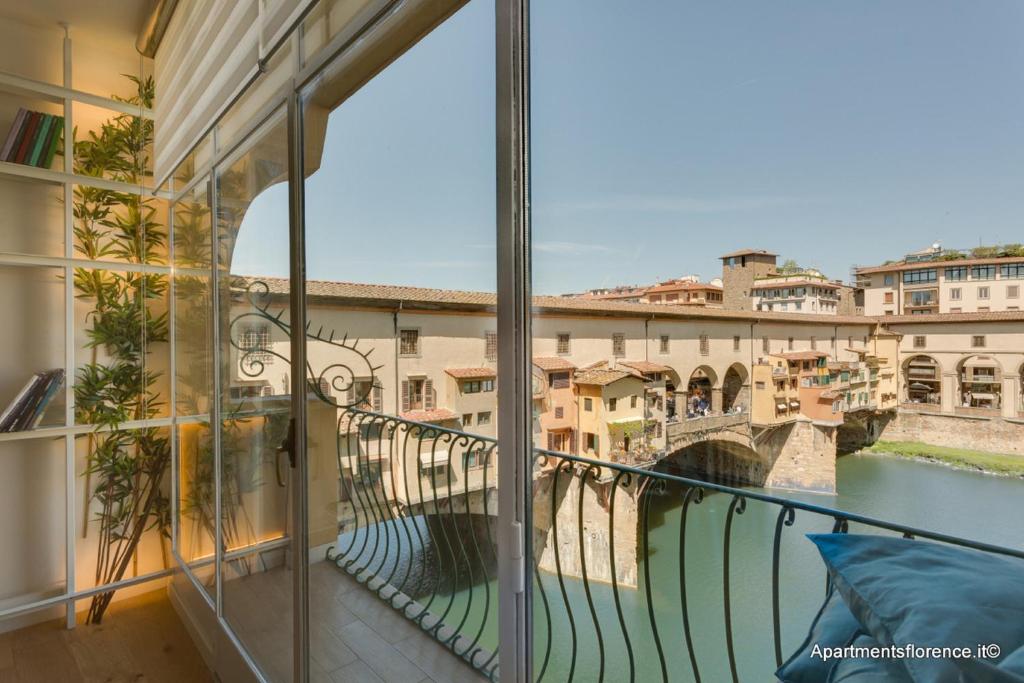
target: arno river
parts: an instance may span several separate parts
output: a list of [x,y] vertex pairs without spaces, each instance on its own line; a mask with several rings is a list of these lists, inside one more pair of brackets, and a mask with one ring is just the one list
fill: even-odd
[[[938,465],[869,454],[853,454],[838,459],[837,496],[776,492],[771,493],[920,528],[1024,549],[1024,480],[954,470]],[[734,517],[731,550],[731,589],[732,619],[739,678],[744,681],[770,681],[775,668],[771,616],[771,551],[778,508],[751,501],[744,514]],[[700,506],[691,506],[687,526],[687,583],[691,629],[703,681],[729,681],[723,614],[723,534],[730,497],[710,494]],[[651,505],[650,556],[654,613],[671,681],[692,681],[682,627],[678,580],[681,491],[670,491]],[[824,595],[825,575],[821,561],[805,533],[831,531],[831,520],[798,511],[794,525],[783,530],[780,588],[783,659],[801,643]],[[600,673],[597,634],[580,580],[565,580],[576,628],[570,628],[556,576],[542,572],[541,579],[550,609],[552,644],[543,681],[566,681],[572,661],[573,631],[576,635],[575,681],[598,681]],[[620,599],[633,651],[635,681],[661,680],[661,669],[643,591],[620,588]],[[629,659],[609,585],[591,584],[603,641],[605,681],[630,681]],[[535,624],[538,673],[547,647],[548,628],[540,593],[535,590]],[[493,614],[480,642],[487,645],[497,639]],[[481,585],[474,588],[474,608],[482,600]],[[853,524],[851,534],[861,530]]]

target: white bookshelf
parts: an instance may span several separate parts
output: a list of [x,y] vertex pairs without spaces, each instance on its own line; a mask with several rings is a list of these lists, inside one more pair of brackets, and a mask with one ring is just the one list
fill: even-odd
[[[63,605],[68,629],[75,626],[76,602],[106,590],[101,586],[79,588],[76,579],[78,537],[82,523],[81,514],[84,502],[78,496],[80,484],[76,466],[76,439],[97,430],[96,426],[75,424],[74,385],[81,341],[76,335],[81,324],[76,318],[74,271],[78,268],[171,275],[170,253],[163,264],[81,259],[75,252],[73,204],[75,187],[79,185],[169,200],[170,195],[142,184],[132,185],[105,178],[80,175],[74,172],[75,104],[152,119],[152,111],[111,98],[74,89],[72,85],[73,54],[70,33],[66,28],[63,40],[63,85],[48,83],[0,70],[0,92],[31,102],[46,102],[62,107],[64,122],[64,153],[62,161],[53,169],[0,161],[0,177],[50,184],[58,188],[62,201],[62,225],[46,225],[45,229],[63,230],[63,253],[39,254],[0,250],[0,267],[41,267],[60,274],[63,289],[64,381],[64,424],[19,432],[0,433],[0,446],[9,449],[18,443],[46,439],[63,440],[65,501],[65,580],[63,589],[44,595],[24,594],[0,612],[0,619],[46,611]],[[173,418],[169,416],[123,423],[118,429],[131,430],[152,427],[173,428]],[[158,572],[151,575],[127,578],[118,584],[128,586],[163,576],[168,572]],[[162,398],[168,405],[168,415],[173,415],[173,364],[168,378],[171,389]],[[26,378],[37,368],[25,368]],[[6,395],[18,388],[4,387]],[[87,131],[79,130],[78,137],[82,138]],[[197,274],[208,275],[208,271],[197,270]],[[173,357],[171,350],[169,339],[168,355]],[[19,321],[15,319],[8,324],[17,325]]]

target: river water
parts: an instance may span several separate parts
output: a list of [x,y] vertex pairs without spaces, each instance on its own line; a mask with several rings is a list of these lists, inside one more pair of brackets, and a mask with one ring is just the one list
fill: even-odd
[[[920,528],[1024,549],[1024,481],[950,469],[940,465],[873,454],[854,454],[841,457],[837,464],[838,492],[835,496],[774,491],[770,493]],[[605,657],[601,658],[598,636],[581,581],[567,579],[564,586],[574,623],[572,627],[556,576],[542,572],[540,582],[550,607],[551,625],[547,624],[541,594],[535,581],[535,627],[536,671],[547,681],[576,681],[661,681],[663,673],[644,591],[620,587],[620,602],[633,654],[632,669],[610,586],[592,584],[592,594]],[[734,517],[730,560],[732,619],[738,674],[741,681],[771,681],[775,667],[771,613],[771,551],[778,507],[750,501],[744,514]],[[714,682],[730,680],[725,644],[723,577],[723,534],[730,497],[710,494],[700,506],[690,506],[686,539],[687,590],[691,628],[702,680]],[[669,680],[693,681],[683,633],[678,575],[681,491],[672,491],[652,502],[649,563],[653,610]],[[832,519],[798,511],[794,525],[783,530],[780,588],[783,660],[801,643],[824,597],[825,574],[822,562],[805,534],[831,531]],[[494,646],[496,630],[491,614],[480,644]],[[476,613],[481,593],[479,584],[474,590]],[[850,533],[858,533],[858,525],[851,525]],[[463,594],[455,602],[461,608]]]

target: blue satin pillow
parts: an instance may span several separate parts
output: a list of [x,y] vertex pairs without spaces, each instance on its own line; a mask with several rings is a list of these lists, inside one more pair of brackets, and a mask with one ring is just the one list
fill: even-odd
[[[835,588],[864,631],[882,645],[977,648],[981,644],[997,644],[1002,654],[988,663],[996,665],[1024,644],[1024,560],[928,542],[883,536],[844,534],[818,534],[808,536],[815,543],[825,562]],[[961,680],[961,666],[952,659],[905,658],[899,661],[912,680],[919,683]]]
[[776,672],[776,677],[784,683],[821,683],[828,680],[829,675],[839,660],[835,659],[827,660],[813,655],[814,645],[833,648],[843,647],[851,643],[861,631],[860,625],[835,590],[831,590],[814,620],[805,641],[789,659]]

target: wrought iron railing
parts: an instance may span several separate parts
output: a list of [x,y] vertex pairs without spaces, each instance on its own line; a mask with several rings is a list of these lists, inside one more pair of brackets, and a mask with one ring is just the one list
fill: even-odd
[[[653,470],[538,449],[533,453],[534,660],[536,681],[769,680],[786,652],[799,643],[823,597],[824,571],[800,531],[896,534],[1024,559],[1024,551],[924,530],[792,499],[680,477]],[[328,558],[486,677],[497,679],[496,549],[494,532],[497,449],[494,439],[357,409],[348,409],[339,418],[338,460],[342,475],[344,519],[338,545],[328,552]],[[793,619],[784,618],[783,606],[799,612]]]

